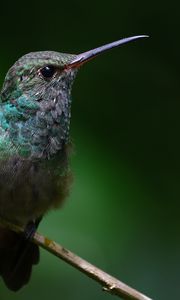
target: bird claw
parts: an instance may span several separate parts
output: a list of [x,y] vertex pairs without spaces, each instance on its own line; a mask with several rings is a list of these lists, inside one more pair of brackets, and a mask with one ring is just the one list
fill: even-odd
[[26,226],[23,234],[25,240],[30,240],[34,235],[36,231],[37,227],[34,221],[30,221]]
[[32,221],[28,222],[26,226],[24,231],[23,236],[26,241],[30,240],[34,235],[36,231],[38,226],[42,219],[42,216],[40,217],[34,221]]

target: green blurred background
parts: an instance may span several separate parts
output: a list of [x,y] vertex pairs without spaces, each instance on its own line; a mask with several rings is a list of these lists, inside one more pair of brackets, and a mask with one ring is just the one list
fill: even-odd
[[[71,194],[62,211],[50,212],[39,227],[40,231],[106,271],[155,299],[180,299],[180,237],[179,232],[180,220],[179,216],[180,202],[180,148],[179,137],[180,121],[179,117],[180,111],[180,58],[180,20],[179,15],[180,5],[178,1],[107,1],[99,0],[87,2],[81,0],[71,1],[53,1],[44,1],[10,2],[6,5],[1,2],[0,17],[1,32],[0,63],[1,68],[0,77],[1,84],[9,67],[22,55],[30,51],[51,50],[73,53],[79,53],[125,36],[141,34],[149,34],[151,38],[138,41],[113,50],[90,62],[80,70],[73,88],[73,98],[71,132],[75,148],[71,163],[74,174],[74,183]],[[41,263],[34,268],[31,283],[16,294],[9,292],[0,281],[0,300],[48,299],[109,300],[114,297],[104,293],[97,284],[57,258],[41,250]]]

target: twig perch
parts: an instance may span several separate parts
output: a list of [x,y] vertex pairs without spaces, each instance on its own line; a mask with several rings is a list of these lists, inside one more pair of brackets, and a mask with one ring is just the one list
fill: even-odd
[[[49,252],[65,261],[69,264],[76,268],[88,276],[101,284],[103,288],[103,290],[122,298],[128,300],[152,300],[152,299],[144,295],[138,291],[132,288],[115,278],[106,273],[100,269],[91,264],[62,246],[38,233],[36,232],[34,236],[31,241],[40,246]],[[14,231],[18,233],[23,233],[23,228],[10,223],[0,218],[0,225]]]

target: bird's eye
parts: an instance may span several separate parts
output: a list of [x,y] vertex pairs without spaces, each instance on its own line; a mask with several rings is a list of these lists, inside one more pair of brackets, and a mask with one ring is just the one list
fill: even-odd
[[48,65],[40,69],[40,72],[43,77],[48,79],[52,77],[53,77],[53,76],[55,72],[56,71],[54,66],[50,65]]

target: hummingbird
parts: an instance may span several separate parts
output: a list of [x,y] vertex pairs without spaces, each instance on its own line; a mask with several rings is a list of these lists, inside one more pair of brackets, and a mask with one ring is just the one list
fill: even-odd
[[147,37],[145,34],[122,39],[80,54],[69,54],[50,51],[31,52],[19,58],[7,73],[0,95],[0,217],[23,227],[25,232],[22,236],[0,226],[0,275],[9,290],[17,291],[29,282],[33,266],[39,262],[39,251],[38,246],[32,243],[31,239],[42,217],[51,209],[60,207],[68,195],[72,180],[72,176],[69,164],[71,141],[69,132],[71,115],[71,93],[72,85],[79,69],[83,64],[104,52],[108,50],[138,39]]

